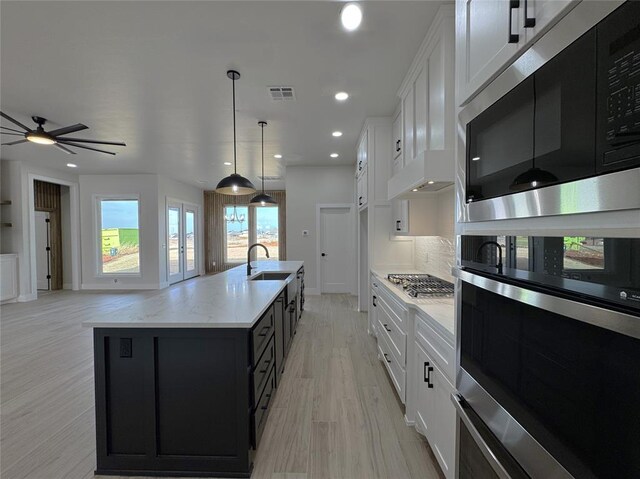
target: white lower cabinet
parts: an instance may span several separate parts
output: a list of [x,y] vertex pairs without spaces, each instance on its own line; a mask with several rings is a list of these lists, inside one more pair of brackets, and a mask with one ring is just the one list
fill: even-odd
[[377,336],[377,315],[378,307],[379,287],[376,280],[374,276],[372,275],[370,283],[370,306],[368,312],[368,333]]
[[455,453],[456,411],[449,397],[455,389],[433,359],[416,340],[415,347],[415,371],[414,376],[416,396],[416,427],[418,431],[425,435],[446,478],[451,479],[455,477]]

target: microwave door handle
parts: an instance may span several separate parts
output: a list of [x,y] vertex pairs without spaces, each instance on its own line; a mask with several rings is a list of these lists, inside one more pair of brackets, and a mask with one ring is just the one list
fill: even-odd
[[462,398],[457,393],[452,393],[450,398],[456,409],[457,414],[464,424],[469,432],[472,438],[496,474],[501,479],[512,479],[511,475],[500,462],[495,454],[475,426],[465,410],[466,407]]

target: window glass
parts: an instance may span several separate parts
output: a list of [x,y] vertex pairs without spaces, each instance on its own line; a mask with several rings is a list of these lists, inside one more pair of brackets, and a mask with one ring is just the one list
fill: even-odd
[[249,233],[248,228],[249,224],[248,217],[248,206],[225,206],[225,237],[226,241],[225,248],[225,263],[239,263],[246,262],[247,255],[247,251],[249,244]]
[[103,274],[140,273],[139,213],[139,201],[135,199],[104,199],[99,202],[100,216],[100,266]]
[[256,236],[257,242],[263,244],[268,248],[271,259],[278,259],[279,247],[279,241],[278,234],[279,230],[278,217],[278,206],[273,207],[256,207]]

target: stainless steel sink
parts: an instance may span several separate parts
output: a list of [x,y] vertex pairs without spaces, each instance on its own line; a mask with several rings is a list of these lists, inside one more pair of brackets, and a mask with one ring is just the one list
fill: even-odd
[[253,281],[258,280],[286,280],[290,275],[295,274],[290,272],[263,272],[250,279]]

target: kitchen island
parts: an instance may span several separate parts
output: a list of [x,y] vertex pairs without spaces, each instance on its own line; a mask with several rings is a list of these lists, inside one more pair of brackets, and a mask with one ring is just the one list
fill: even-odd
[[304,287],[304,263],[295,261],[254,261],[254,272],[248,278],[245,265],[174,288],[170,288],[134,306],[86,321],[83,325],[94,328],[94,353],[96,409],[97,474],[250,477],[253,459],[285,361],[302,310]]

